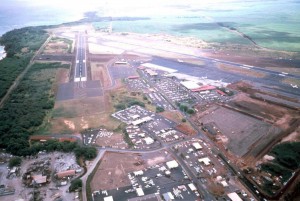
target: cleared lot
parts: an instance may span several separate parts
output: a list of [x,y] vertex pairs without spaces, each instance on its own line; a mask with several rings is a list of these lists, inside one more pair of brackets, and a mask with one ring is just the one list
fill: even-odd
[[94,127],[98,127],[102,124],[101,119],[106,110],[105,105],[106,107],[104,98],[102,96],[98,97],[94,97],[76,100],[60,101],[56,101],[54,109],[50,123],[49,130],[55,133],[66,132],[66,131],[70,132],[79,131],[89,128]]
[[119,188],[131,185],[130,181],[128,177],[128,173],[139,170],[144,169],[149,166],[152,166],[164,162],[169,159],[170,159],[170,155],[163,154],[163,152],[159,152],[151,154],[143,154],[145,155],[137,154],[131,154],[127,153],[125,154],[119,153],[107,152],[103,158],[91,182],[91,186],[92,192],[100,190],[106,190]]
[[271,141],[274,137],[280,133],[280,129],[271,125],[271,124],[263,122],[257,119],[223,107],[218,107],[217,109],[206,115],[199,120],[204,124],[214,123],[217,127],[217,128],[223,135],[227,137],[227,142],[226,142],[228,149],[236,155],[241,156],[245,154],[249,151],[253,150],[255,155],[259,150],[254,151],[257,143],[259,142],[261,147],[262,144],[266,144]]

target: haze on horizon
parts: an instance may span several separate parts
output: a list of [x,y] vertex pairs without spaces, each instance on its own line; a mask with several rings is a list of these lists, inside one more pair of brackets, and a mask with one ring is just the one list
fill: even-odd
[[[243,1],[239,0],[213,0],[215,1],[205,0],[200,1],[194,0],[185,1],[179,0],[164,0],[163,2],[159,0],[146,1],[132,0],[123,1],[121,0],[107,0],[103,1],[93,0],[78,1],[66,0],[65,1],[55,0],[50,1],[46,0],[4,0],[0,3],[2,8],[10,9],[14,10],[15,7],[24,9],[25,13],[27,8],[42,9],[46,11],[57,10],[64,12],[70,13],[70,15],[81,14],[89,11],[93,11],[97,12],[99,16],[116,16],[143,17],[160,16],[181,15],[196,14],[194,13],[190,13],[192,9],[223,10],[229,9],[241,9]],[[240,5],[235,3],[242,3]]]

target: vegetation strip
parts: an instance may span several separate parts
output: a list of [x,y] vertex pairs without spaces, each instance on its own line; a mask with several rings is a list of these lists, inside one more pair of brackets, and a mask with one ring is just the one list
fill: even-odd
[[48,35],[42,28],[38,27],[28,27],[20,29],[13,30],[4,34],[0,39],[0,44],[5,46],[5,50],[7,54],[7,57],[0,61],[0,67],[1,71],[0,78],[0,99],[3,98],[9,88],[13,83],[18,76],[26,67],[30,62],[31,58],[34,54],[46,40]]
[[28,137],[33,134],[43,123],[45,117],[49,110],[53,108],[54,102],[53,82],[55,78],[57,69],[60,68],[69,68],[69,65],[62,65],[59,63],[34,63],[21,81],[19,86],[14,90],[6,103],[0,110],[0,148],[6,148],[10,152],[16,155],[27,155],[29,146]]

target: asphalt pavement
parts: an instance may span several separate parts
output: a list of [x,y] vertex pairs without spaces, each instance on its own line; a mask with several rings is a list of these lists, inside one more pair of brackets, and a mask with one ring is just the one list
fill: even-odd
[[77,82],[82,81],[86,81],[87,79],[86,59],[86,41],[85,36],[81,33],[79,33],[77,37],[78,38],[77,41],[76,58],[75,69],[75,76],[74,81]]

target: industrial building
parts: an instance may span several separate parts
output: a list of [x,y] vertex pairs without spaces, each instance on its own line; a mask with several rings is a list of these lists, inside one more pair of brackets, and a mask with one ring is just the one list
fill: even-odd
[[243,201],[239,196],[237,193],[233,192],[226,195],[233,201]]
[[196,142],[191,145],[197,150],[201,150],[202,148],[202,146],[197,142]]
[[166,192],[168,193],[164,193],[163,196],[164,200],[166,201],[170,201],[174,200],[174,197],[172,193],[170,192]]
[[66,171],[60,172],[56,174],[57,178],[61,179],[62,178],[66,177],[73,176],[77,173],[76,172],[75,170],[68,170]]
[[202,163],[207,166],[211,164],[210,161],[211,160],[207,157],[203,158],[197,160],[201,163]]
[[41,175],[33,175],[32,178],[32,184],[43,184],[47,182],[47,176],[44,176],[40,174]]
[[148,116],[142,118],[131,122],[132,125],[136,126],[146,122],[148,122],[152,120],[152,118]]
[[167,167],[170,169],[177,168],[178,167],[178,163],[174,160],[166,162]]
[[197,89],[200,88],[200,84],[199,86],[196,82],[192,81],[183,81],[179,83],[184,86],[186,89],[191,90]]

